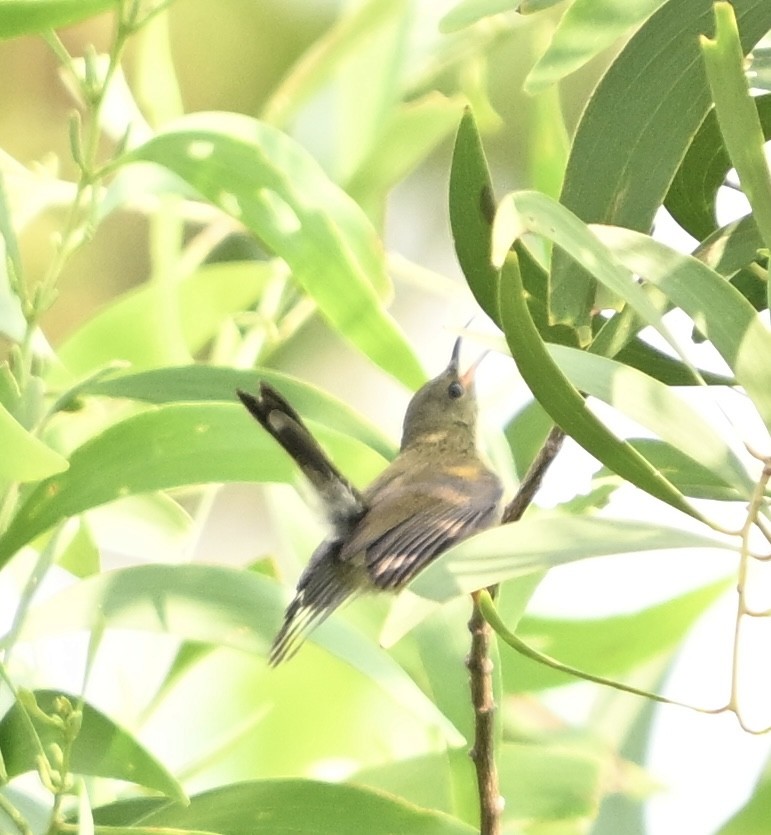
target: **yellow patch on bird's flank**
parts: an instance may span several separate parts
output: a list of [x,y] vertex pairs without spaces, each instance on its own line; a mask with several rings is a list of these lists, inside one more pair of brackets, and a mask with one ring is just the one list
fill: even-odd
[[448,466],[445,471],[449,474],[457,476],[461,478],[471,478],[479,474],[479,465],[472,463],[470,464]]

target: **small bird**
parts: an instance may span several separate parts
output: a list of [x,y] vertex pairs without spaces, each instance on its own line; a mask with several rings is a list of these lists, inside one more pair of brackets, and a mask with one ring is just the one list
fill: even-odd
[[236,393],[246,408],[295,461],[321,498],[332,528],[331,534],[317,547],[301,577],[268,657],[272,667],[293,656],[306,634],[348,598],[366,591],[395,591],[406,585],[419,571],[455,543],[497,522],[502,488],[499,479],[483,464],[476,447],[477,409],[473,379],[479,360],[463,375],[459,370],[461,338],[456,340],[448,368],[418,390],[408,405],[404,420],[400,451],[391,464],[361,493],[336,468],[295,411],[277,391],[263,381],[258,398],[239,389]]

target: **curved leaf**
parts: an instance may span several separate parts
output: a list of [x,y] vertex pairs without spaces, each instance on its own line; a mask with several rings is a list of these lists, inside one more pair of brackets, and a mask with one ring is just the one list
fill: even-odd
[[537,93],[578,69],[622,36],[625,32],[641,22],[667,0],[574,0],[566,10],[559,22],[547,49],[530,71],[524,82],[524,89],[531,94]]
[[134,373],[123,373],[96,380],[79,389],[79,393],[110,397],[129,398],[155,404],[182,402],[208,402],[215,401],[234,402],[236,388],[255,392],[261,380],[265,380],[283,393],[301,415],[361,441],[389,460],[396,454],[397,448],[380,430],[360,416],[345,403],[313,385],[279,371],[267,368],[248,370],[199,365],[188,365]]
[[[72,631],[101,630],[106,627],[168,633],[187,640],[228,647],[265,656],[283,615],[286,598],[284,591],[278,584],[256,573],[210,565],[159,565],[155,564],[108,572],[77,583],[29,610],[15,642],[31,641]],[[333,617],[314,630],[308,638],[370,679],[388,696],[424,722],[436,728],[448,744],[456,746],[463,743],[462,737],[395,661],[341,619]]]
[[677,489],[633,448],[610,432],[599,419],[589,412],[581,395],[560,370],[548,352],[537,331],[528,310],[516,259],[513,254],[507,257],[502,274],[501,310],[507,342],[521,374],[534,396],[559,426],[606,466],[643,490],[678,509],[697,518],[702,518]]
[[[702,614],[730,588],[732,581],[727,578],[637,612],[598,619],[557,619],[525,615],[517,626],[515,633],[527,643],[573,667],[606,676],[628,671],[667,651],[673,651]],[[540,664],[534,664],[517,653],[504,652],[503,674],[506,690],[510,693],[532,692],[569,683],[572,679],[563,673]]]
[[564,373],[578,389],[602,400],[638,422],[715,474],[724,482],[733,486],[748,501],[755,485],[740,461],[715,430],[701,418],[700,414],[668,386],[637,370],[605,357],[565,346],[549,346],[549,351]]
[[[297,470],[288,456],[250,417],[239,404],[171,404],[139,414],[113,425],[75,450],[70,458],[70,467],[64,474],[51,477],[35,487],[20,507],[0,541],[0,567],[22,546],[60,521],[88,509],[128,495],[193,484],[239,481],[293,481]],[[325,429],[320,439],[332,442],[332,454],[353,480],[370,481],[384,465],[382,459],[362,444]],[[341,452],[345,458],[344,465],[339,458]]]
[[454,148],[450,175],[449,196],[450,219],[456,255],[467,282],[478,304],[493,321],[500,323],[500,315],[498,309],[498,287],[500,279],[500,270],[491,263],[493,222],[496,208],[491,178],[480,137],[472,111],[467,109],[459,125]]
[[694,258],[679,253],[645,235],[626,229],[598,226],[593,228],[594,233],[622,264],[660,289],[672,303],[684,310],[711,342],[732,370],[738,383],[745,389],[767,426],[771,427],[771,364],[767,361],[771,354],[771,336],[752,306],[735,288],[707,266]]
[[118,0],[4,0],[0,5],[0,38],[10,38],[25,34],[29,34],[70,25],[93,16],[118,5]]
[[0,457],[0,479],[23,482],[35,481],[55,473],[67,470],[67,460],[23,428],[0,403],[0,446],[2,450]]
[[165,831],[164,827],[188,827],[215,831],[221,835],[297,833],[312,831],[316,835],[391,835],[396,832],[414,835],[474,835],[474,828],[450,816],[417,807],[393,796],[350,785],[319,782],[310,780],[269,780],[244,782],[213,789],[191,798],[189,806],[155,804],[155,810],[144,800],[121,801],[94,811],[95,823],[153,826]]
[[[699,34],[713,32],[713,0],[668,0],[633,36],[608,69],[587,103],[575,134],[560,202],[584,221],[611,224],[648,232],[688,145],[711,106],[704,69],[699,50]],[[594,301],[593,280],[561,253],[555,253],[552,270],[551,309],[555,320],[586,328]],[[771,5],[765,0],[734,0],[745,53],[771,28]]]
[[[702,240],[715,231],[716,225],[714,209],[716,195],[732,165],[720,132],[715,111],[710,110],[693,139],[673,179],[665,200],[665,206],[679,224],[698,240]],[[752,99],[763,127],[765,140],[771,138],[771,94]]]
[[382,246],[361,208],[326,176],[320,166],[303,148],[286,135],[271,126],[235,113],[201,113],[186,116],[123,158],[126,162],[139,161],[153,162],[174,172],[204,197],[241,222],[273,252],[285,260],[294,276],[336,330],[378,365],[410,387],[418,387],[426,378],[404,335],[382,305],[379,296],[388,292],[389,282],[384,265]]
[[598,556],[666,549],[691,548],[712,548],[734,551],[738,550],[723,540],[678,529],[638,521],[579,517],[557,512],[544,512],[520,520],[514,524],[501,526],[482,532],[449,549],[413,580],[409,587],[413,592],[431,600],[443,601],[493,585],[508,579],[546,570],[564,563]]
[[[82,705],[82,723],[72,746],[70,765],[72,771],[78,774],[124,780],[162,793],[177,800],[186,801],[186,795],[181,785],[134,737],[88,703]],[[42,715],[60,716],[57,706],[65,699],[74,707],[79,707],[79,697],[52,690],[38,690],[33,693],[37,706],[42,714],[34,710],[25,712],[17,701],[0,720],[0,748],[7,773],[11,777],[38,769],[39,748],[30,736],[29,719],[45,751],[49,751],[52,744],[62,746],[64,741],[62,730]]]
[[[118,360],[130,362],[135,370],[186,361],[206,344],[227,315],[246,308],[255,301],[268,281],[286,267],[274,262],[230,262],[205,265],[182,281],[170,283],[179,311],[180,324],[189,355],[180,357],[172,348],[167,337],[168,322],[156,316],[158,285],[148,284],[126,293],[97,313],[63,342],[58,351],[58,357],[74,376],[85,375],[103,365]],[[142,322],[142,338],[137,339],[137,322]]]

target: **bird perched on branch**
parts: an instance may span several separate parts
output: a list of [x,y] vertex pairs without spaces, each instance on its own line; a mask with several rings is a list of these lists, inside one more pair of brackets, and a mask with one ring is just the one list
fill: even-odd
[[417,391],[405,413],[400,453],[363,493],[356,489],[337,469],[304,424],[299,415],[275,389],[263,382],[257,397],[238,389],[238,396],[246,408],[295,461],[319,495],[332,527],[331,534],[317,547],[300,579],[268,658],[273,666],[292,656],[308,632],[348,598],[365,591],[398,590],[407,584],[418,572],[450,546],[497,521],[502,490],[499,479],[483,464],[476,447],[477,407],[473,380],[478,361],[462,374],[459,369],[460,339],[456,340],[448,368]]

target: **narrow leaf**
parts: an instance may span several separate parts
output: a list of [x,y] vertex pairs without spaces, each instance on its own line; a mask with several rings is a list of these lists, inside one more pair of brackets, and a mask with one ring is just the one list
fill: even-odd
[[[82,723],[71,749],[70,769],[78,774],[123,780],[154,790],[184,802],[186,797],[183,788],[167,770],[130,734],[89,704],[82,704]],[[0,721],[0,745],[8,774],[12,777],[38,769],[39,747],[31,739],[26,719],[22,714],[23,709],[17,701]],[[63,745],[62,730],[33,711],[27,711],[45,751],[53,744]],[[79,706],[78,697],[51,690],[34,691],[35,700],[41,712],[50,716],[58,714],[57,707],[64,697],[72,706]]]
[[0,479],[25,482],[38,480],[67,469],[67,460],[24,429],[0,403],[0,446],[2,450],[0,457]]
[[730,551],[737,549],[720,539],[654,524],[625,520],[580,517],[556,512],[542,512],[514,523],[485,531],[451,548],[424,570],[409,586],[412,591],[431,600],[443,601],[484,588],[506,580],[549,569],[562,564],[592,557],[626,553],[685,548],[715,548]]
[[[175,404],[163,406],[131,417],[110,427],[75,450],[65,473],[47,479],[35,487],[18,510],[0,542],[0,567],[22,546],[60,521],[88,509],[118,498],[140,493],[192,484],[239,481],[292,481],[297,475],[291,460],[267,434],[258,428],[240,404]],[[359,477],[366,483],[383,467],[382,459],[362,445],[345,436],[325,430],[320,436],[322,441],[332,440],[332,456],[337,457],[342,451],[346,461],[342,467],[354,481]]]
[[493,321],[500,322],[498,307],[498,289],[500,270],[491,263],[493,223],[496,208],[491,178],[480,137],[472,111],[467,109],[460,123],[456,138],[450,175],[449,197],[450,219],[456,254],[468,284],[478,303]]
[[674,487],[628,444],[618,439],[587,408],[583,397],[564,375],[549,354],[536,329],[529,314],[515,256],[511,254],[506,261],[502,275],[500,307],[507,341],[521,374],[535,397],[558,425],[590,453],[616,473],[652,495],[697,518],[701,518],[698,513]]
[[124,161],[147,161],[157,163],[174,172],[204,197],[244,224],[254,235],[289,265],[293,275],[334,328],[379,366],[412,388],[418,386],[426,379],[404,335],[382,305],[378,294],[385,294],[390,284],[386,273],[381,242],[360,207],[325,175],[318,163],[297,143],[271,126],[238,114],[202,113],[186,116],[127,156]]

